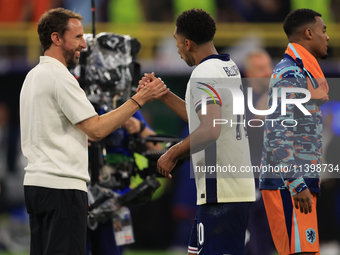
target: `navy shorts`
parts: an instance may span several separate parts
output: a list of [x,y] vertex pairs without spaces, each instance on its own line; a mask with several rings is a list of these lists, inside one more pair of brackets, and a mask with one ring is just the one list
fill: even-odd
[[203,255],[213,254],[216,255],[245,255],[245,235],[249,213],[250,202],[238,202],[236,203],[228,203],[206,204],[198,206],[198,210],[195,218],[190,237],[188,248],[188,252]]

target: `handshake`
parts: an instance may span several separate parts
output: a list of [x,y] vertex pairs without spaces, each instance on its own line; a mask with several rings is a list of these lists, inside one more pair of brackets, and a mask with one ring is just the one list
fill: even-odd
[[136,102],[139,106],[140,107],[146,103],[149,103],[153,101],[161,99],[163,96],[169,92],[169,88],[165,85],[161,78],[156,78],[153,72],[150,74],[144,74],[145,76],[139,81],[139,85],[137,89],[137,93],[134,97],[134,98]]

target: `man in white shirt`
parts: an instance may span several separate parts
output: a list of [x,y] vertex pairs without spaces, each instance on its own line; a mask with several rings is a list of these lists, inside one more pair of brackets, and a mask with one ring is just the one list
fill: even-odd
[[30,217],[31,239],[31,254],[64,254],[81,255],[85,254],[86,227],[87,208],[88,204],[86,183],[90,180],[88,172],[88,137],[95,141],[99,141],[118,128],[136,112],[144,104],[152,101],[164,95],[168,90],[162,81],[158,79],[115,110],[100,116],[99,117],[76,80],[67,69],[68,64],[78,64],[80,53],[87,46],[83,37],[84,33],[80,15],[62,8],[57,8],[44,13],[38,22],[38,34],[44,53],[38,65],[31,70],[26,77],[20,95],[20,114],[22,145],[22,151],[28,162],[24,179],[25,199],[28,213]]

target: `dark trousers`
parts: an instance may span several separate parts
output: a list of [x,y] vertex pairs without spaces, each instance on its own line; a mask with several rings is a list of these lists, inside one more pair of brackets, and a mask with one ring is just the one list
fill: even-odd
[[88,204],[87,193],[83,191],[77,190],[54,189],[34,186],[25,186],[24,189],[27,211],[29,215],[31,234],[31,240],[30,255],[85,255],[86,247],[87,213],[88,209]]

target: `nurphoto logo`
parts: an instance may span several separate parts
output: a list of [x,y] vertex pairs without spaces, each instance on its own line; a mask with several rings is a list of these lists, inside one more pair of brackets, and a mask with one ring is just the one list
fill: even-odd
[[[244,115],[245,111],[245,99],[244,94],[241,88],[242,86],[236,87],[238,86],[223,84],[211,84],[199,82],[195,82],[200,85],[196,88],[203,90],[211,97],[216,105],[216,98],[218,99],[221,106],[223,105],[220,97],[216,90],[217,89],[228,89],[231,93],[233,101],[233,115]],[[287,114],[286,107],[289,104],[294,104],[306,117],[312,114],[305,108],[303,104],[308,102],[312,96],[308,89],[300,88],[280,88],[281,96],[281,115],[285,116]],[[266,116],[273,113],[276,109],[278,105],[278,88],[272,88],[273,95],[272,100],[272,104],[270,108],[265,110],[259,110],[254,108],[253,101],[253,91],[251,87],[248,87],[248,93],[247,106],[250,112],[259,116]],[[262,127],[268,120],[273,126],[277,119],[267,119],[264,121],[260,119],[251,119],[246,123],[251,127]],[[203,94],[201,97],[201,115],[207,115],[207,99],[211,99]],[[281,120],[281,125],[287,127],[293,127],[298,124],[296,120],[290,119]],[[232,120],[222,119],[214,119],[213,126],[227,124],[228,122],[232,126],[233,124]],[[304,94],[304,97],[298,98],[287,98],[287,95],[292,93]],[[241,124],[246,125],[245,120],[241,123],[233,123],[235,124]],[[258,123],[261,123],[257,125],[254,125],[256,121]],[[212,92],[216,95],[215,97]]]

